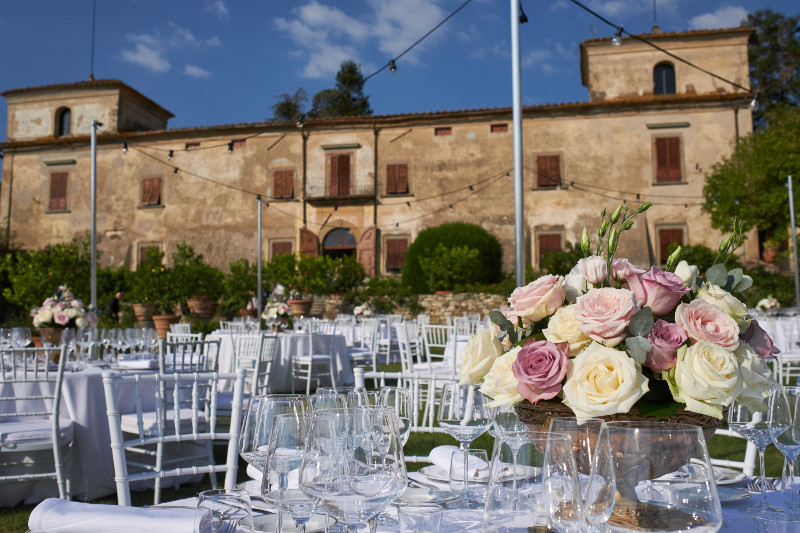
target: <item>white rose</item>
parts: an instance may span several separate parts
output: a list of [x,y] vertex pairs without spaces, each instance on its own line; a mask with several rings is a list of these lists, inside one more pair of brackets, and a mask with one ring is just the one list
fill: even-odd
[[40,316],[38,314],[33,317],[33,325],[35,328],[39,328],[41,324]]
[[82,316],[81,316],[76,319],[76,326],[79,328],[85,328],[88,324],[87,319]]
[[602,285],[608,273],[608,265],[606,259],[600,256],[589,256],[578,261],[576,267],[589,283],[593,285]]
[[701,340],[689,347],[683,346],[679,348],[675,367],[662,375],[666,378],[674,399],[686,404],[688,410],[722,419],[722,407],[730,404],[741,392],[743,388],[742,373],[736,356],[721,346],[708,341]]
[[566,301],[572,303],[576,302],[577,298],[593,287],[587,280],[585,276],[581,273],[579,268],[577,266],[572,269],[568,275],[564,277],[564,286],[566,294]]
[[739,363],[743,381],[743,389],[737,399],[754,410],[763,410],[766,392],[777,385],[773,377],[772,372],[766,361],[755,352],[751,346],[744,342],[740,342],[734,353]]
[[460,385],[476,385],[490,370],[494,362],[503,352],[503,347],[499,340],[488,330],[480,330],[470,337],[467,344],[460,354],[461,359],[460,372]]
[[53,320],[53,312],[49,309],[41,309],[37,315],[39,319],[40,324],[45,324]]
[[709,283],[705,283],[703,287],[697,292],[697,298],[717,306],[737,322],[741,332],[747,331],[750,322],[747,317],[747,308],[742,302],[725,290],[716,285]]
[[523,398],[518,391],[518,382],[513,374],[512,366],[521,348],[522,347],[516,347],[506,353],[495,359],[490,371],[485,375],[484,380],[480,387],[480,391],[485,395],[492,398],[489,407],[509,406],[521,402]]
[[572,409],[578,419],[582,420],[587,418],[628,412],[635,403],[649,390],[648,381],[642,373],[641,366],[624,352],[592,341],[576,358],[570,360],[567,378],[563,388],[563,403]]
[[697,281],[699,274],[699,268],[693,265],[689,265],[684,259],[677,264],[674,273],[680,277],[683,281],[683,285],[690,288],[695,292],[697,289]]
[[73,319],[77,317],[78,313],[76,309],[72,308],[68,308],[65,310],[65,314],[69,317],[67,318]]
[[574,315],[575,304],[571,304],[560,308],[550,319],[547,327],[542,332],[547,340],[557,344],[563,342],[569,343],[570,348],[569,357],[574,357],[590,343],[591,339],[578,329],[578,326],[583,324]]

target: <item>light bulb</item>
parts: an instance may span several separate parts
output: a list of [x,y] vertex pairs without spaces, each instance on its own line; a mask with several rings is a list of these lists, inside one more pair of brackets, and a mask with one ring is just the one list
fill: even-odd
[[611,44],[614,46],[620,46],[622,43],[622,34],[623,28],[619,27],[616,32],[614,36],[611,39]]
[[756,111],[758,107],[758,93],[756,93],[751,101],[748,106],[751,111]]

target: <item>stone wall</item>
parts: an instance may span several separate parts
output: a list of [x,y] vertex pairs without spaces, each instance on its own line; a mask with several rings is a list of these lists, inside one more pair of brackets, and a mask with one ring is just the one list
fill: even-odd
[[[460,293],[456,294],[428,294],[419,296],[419,303],[424,309],[421,313],[430,314],[431,324],[445,324],[447,315],[452,317],[475,313],[487,315],[493,310],[497,310],[502,306],[507,305],[507,298],[499,295],[479,293]],[[315,316],[323,316],[327,318],[335,318],[341,311],[341,295],[324,295],[322,296],[315,296],[311,314]],[[408,319],[416,318],[404,307],[400,307],[395,311]]]

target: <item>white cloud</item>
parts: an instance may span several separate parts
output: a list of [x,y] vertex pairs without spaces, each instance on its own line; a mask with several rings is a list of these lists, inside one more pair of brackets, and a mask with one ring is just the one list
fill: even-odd
[[164,36],[157,30],[149,34],[126,34],[126,40],[132,44],[133,48],[123,49],[119,57],[123,61],[144,67],[156,73],[170,71],[171,65],[167,57],[170,51],[188,47],[199,50],[219,46],[220,42],[216,36],[203,40],[197,39],[189,29],[179,27],[171,22],[169,26],[170,35]]
[[707,13],[693,17],[689,22],[689,29],[713,29],[739,27],[748,14],[747,10],[741,7],[729,6],[724,6],[712,13]]
[[222,0],[207,0],[206,5],[206,10],[216,15],[221,19],[226,20],[228,19],[229,13],[224,1]]
[[159,50],[145,42],[135,42],[133,50],[122,50],[121,58],[127,62],[144,67],[156,73],[168,71],[171,67],[170,63],[163,55],[163,51]]
[[553,56],[551,50],[540,48],[527,52],[521,60],[521,65],[524,67],[536,67],[543,68],[544,66]]
[[186,64],[184,70],[184,74],[185,74],[191,77],[200,78],[207,78],[211,77],[211,73],[206,70],[191,64]]
[[589,0],[588,7],[607,17],[618,17],[624,14],[641,13],[641,12],[652,11],[652,3],[641,0]]

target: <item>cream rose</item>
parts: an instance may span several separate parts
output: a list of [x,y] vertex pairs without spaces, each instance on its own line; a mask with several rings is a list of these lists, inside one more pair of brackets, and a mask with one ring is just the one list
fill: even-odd
[[480,330],[469,338],[467,344],[460,354],[461,359],[460,372],[460,385],[476,385],[490,370],[496,358],[503,353],[503,347],[499,340],[488,330]]
[[515,323],[516,317],[520,317],[530,322],[537,322],[542,319],[553,314],[563,304],[565,299],[564,278],[560,276],[545,275],[525,286],[516,288],[512,293],[508,300],[511,307],[505,315]]
[[53,312],[49,309],[41,309],[37,315],[38,318],[40,323],[47,323],[52,321],[53,319]]
[[575,358],[570,360],[567,378],[562,390],[564,396],[563,403],[571,409],[579,420],[594,417],[628,412],[631,408],[649,389],[647,378],[641,373],[641,366],[624,352],[593,342]]
[[739,366],[742,374],[743,384],[743,389],[738,398],[741,402],[755,410],[759,410],[763,408],[764,404],[765,395],[768,390],[777,385],[772,375],[772,371],[767,364],[766,360],[759,356],[753,348],[744,342],[740,342],[739,347],[733,352],[739,362]]
[[64,311],[67,316],[71,319],[75,319],[78,315],[78,311],[74,308],[69,307],[71,308],[68,308]]
[[750,321],[747,318],[747,308],[741,301],[727,291],[716,285],[708,283],[705,283],[703,287],[697,292],[697,298],[712,304],[720,308],[732,318],[736,321],[741,331],[747,330]]
[[578,327],[583,324],[575,317],[574,313],[575,305],[571,304],[560,308],[550,319],[547,327],[542,332],[547,340],[557,344],[563,342],[569,343],[570,349],[570,357],[574,357],[592,341]]
[[88,326],[88,322],[87,319],[82,316],[81,316],[76,319],[76,326],[79,328],[84,328]]
[[675,367],[661,375],[666,377],[670,390],[675,400],[686,404],[688,410],[722,419],[722,407],[729,405],[743,390],[743,379],[737,358],[732,352],[713,342],[702,340],[688,347],[684,346],[679,349]]
[[483,382],[480,386],[480,391],[493,400],[488,404],[491,407],[509,406],[522,402],[523,398],[518,391],[518,387],[519,383],[513,373],[512,367],[521,347],[515,347],[494,360],[494,363],[489,371],[485,376]]
[[683,285],[690,288],[694,291],[696,291],[698,286],[697,284],[697,280],[699,276],[699,268],[693,265],[689,265],[684,259],[677,264],[674,273],[680,277],[683,281]]

